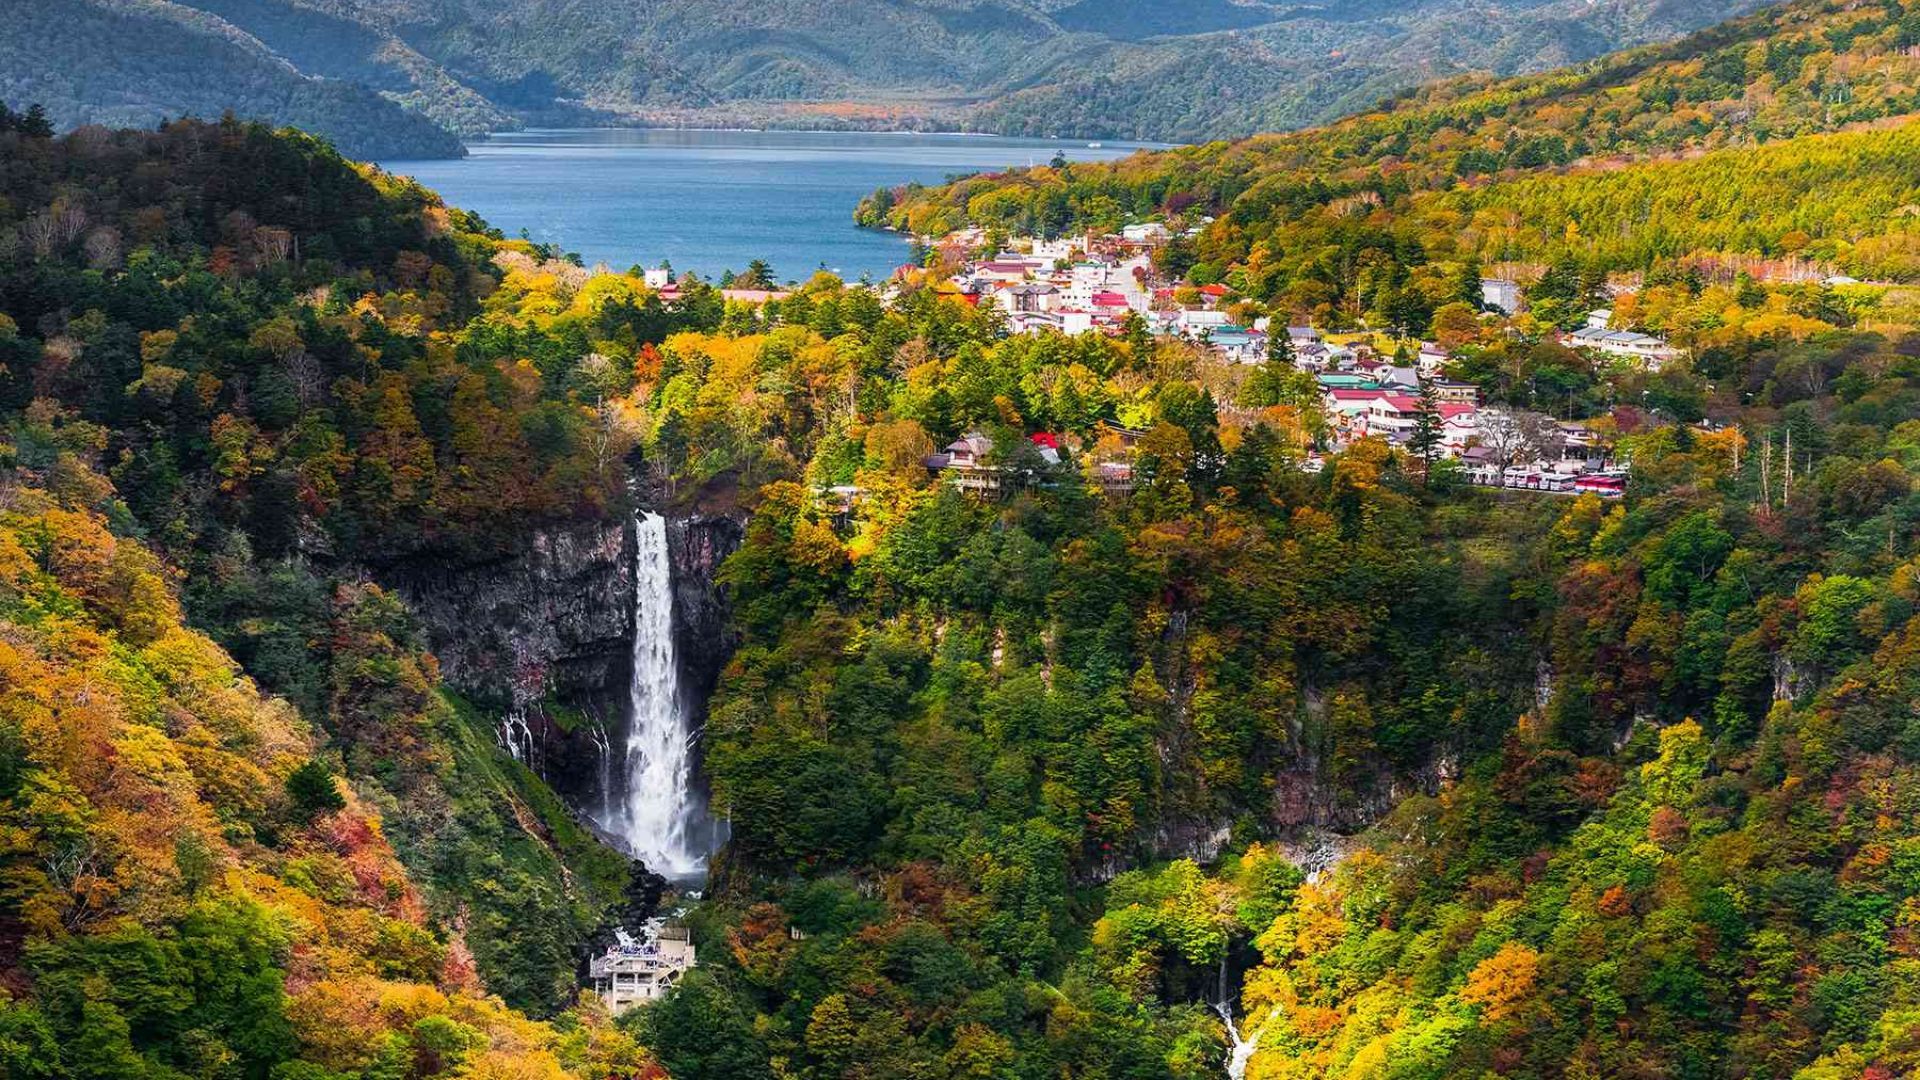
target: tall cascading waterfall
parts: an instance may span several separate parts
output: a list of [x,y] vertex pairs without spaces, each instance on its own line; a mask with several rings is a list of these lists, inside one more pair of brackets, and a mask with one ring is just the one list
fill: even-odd
[[691,879],[705,872],[710,829],[693,770],[692,736],[674,639],[672,571],[665,518],[642,511],[635,520],[635,612],[630,693],[631,710],[625,754],[624,792],[609,791],[603,826],[625,839],[632,852],[651,870],[668,878]]

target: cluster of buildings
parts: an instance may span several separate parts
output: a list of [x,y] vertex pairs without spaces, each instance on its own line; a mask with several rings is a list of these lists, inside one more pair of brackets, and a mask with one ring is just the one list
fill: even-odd
[[[1268,355],[1269,334],[1280,332],[1260,318],[1237,324],[1228,310],[1235,296],[1226,286],[1214,284],[1195,287],[1158,282],[1151,253],[1173,236],[1161,222],[1126,226],[1119,234],[1081,236],[1054,240],[1031,239],[986,258],[970,261],[945,285],[970,304],[998,308],[1012,333],[1119,333],[1130,316],[1139,316],[1151,334],[1175,336],[1205,344],[1230,362],[1259,363]],[[1558,337],[1565,344],[1657,368],[1682,352],[1660,337],[1611,327],[1611,310],[1592,311],[1584,328]],[[1304,327],[1288,327],[1297,357],[1313,370],[1341,370],[1360,358],[1352,351],[1324,341]],[[1526,306],[1520,284],[1509,278],[1483,278],[1480,285],[1486,309],[1512,316]],[[984,242],[986,236],[975,229],[946,238],[948,243],[962,248]],[[1444,358],[1422,350],[1420,374],[1429,375]]]
[[1340,450],[1361,439],[1374,438],[1396,447],[1408,446],[1420,425],[1423,389],[1433,393],[1438,457],[1457,460],[1467,481],[1484,486],[1551,492],[1590,493],[1614,499],[1624,494],[1626,472],[1610,460],[1588,426],[1535,416],[1524,427],[1507,408],[1482,408],[1476,384],[1447,379],[1442,372],[1450,356],[1435,343],[1422,343],[1414,363],[1403,365],[1377,356],[1361,345],[1350,358],[1316,345],[1319,336],[1309,328],[1289,327],[1298,367],[1314,372],[1321,389],[1330,448]]
[[[1387,357],[1362,336],[1334,341],[1310,326],[1275,326],[1263,317],[1235,321],[1233,291],[1221,285],[1166,284],[1157,276],[1152,253],[1175,236],[1169,225],[1155,222],[1127,226],[1116,234],[1015,242],[1014,249],[966,262],[944,287],[968,303],[999,309],[1012,333],[1121,333],[1136,317],[1152,334],[1174,336],[1206,346],[1226,361],[1252,365],[1268,361],[1273,335],[1285,334],[1293,364],[1317,380],[1328,425],[1325,444],[1336,451],[1368,437],[1404,447],[1419,429],[1423,390],[1434,394],[1440,456],[1458,460],[1469,481],[1489,486],[1619,497],[1625,490],[1625,473],[1611,464],[1586,427],[1568,422],[1516,442],[1510,430],[1495,436],[1486,425],[1511,423],[1505,410],[1483,410],[1476,385],[1446,378],[1449,351],[1430,341]],[[1590,314],[1587,327],[1559,337],[1568,346],[1632,360],[1655,369],[1682,352],[1653,335],[1610,328],[1612,312],[1602,309]],[[990,463],[990,440],[973,432],[928,459],[927,465],[968,490],[996,491],[1009,479],[1006,467]],[[1513,315],[1525,309],[1523,289],[1511,278],[1488,277],[1480,283],[1487,310]],[[1126,461],[1099,463],[1099,485],[1110,491],[1127,490],[1132,479]],[[945,238],[960,250],[978,250],[987,237],[977,229]],[[1052,435],[1033,436],[1042,458],[1057,463],[1060,450]],[[1310,470],[1320,465],[1317,454],[1305,463]]]
[[1059,332],[1072,335],[1094,331],[1118,333],[1130,313],[1148,317],[1153,310],[1152,266],[1149,254],[1139,246],[1121,240],[1100,244],[1090,237],[1054,241],[1034,240],[1026,252],[1006,251],[969,264],[949,284],[966,302],[979,306],[992,305],[1001,311],[1010,330],[1017,333]]
[[[1523,432],[1510,410],[1482,408],[1478,385],[1445,377],[1450,354],[1436,343],[1422,342],[1416,351],[1385,357],[1364,341],[1334,344],[1312,327],[1290,326],[1270,330],[1287,334],[1294,365],[1317,383],[1326,422],[1324,445],[1330,451],[1341,451],[1361,439],[1375,439],[1406,448],[1420,427],[1424,393],[1432,393],[1437,439],[1433,454],[1458,461],[1467,481],[1484,486],[1561,493],[1591,493],[1610,498],[1624,495],[1625,471],[1614,466],[1586,426],[1534,416]],[[1012,455],[979,432],[965,434],[926,460],[927,467],[965,490],[986,494],[1023,482]],[[1089,477],[1104,491],[1117,494],[1132,489],[1131,463],[1124,457],[1097,461],[1089,466]],[[1035,467],[1060,464],[1062,448],[1057,436],[1042,432],[1030,436]],[[1223,330],[1233,348],[1243,335],[1254,342],[1249,362],[1265,362],[1267,327]],[[1106,429],[1128,450],[1142,433],[1108,424]],[[1316,452],[1303,465],[1316,472],[1322,461]]]
[[612,1014],[616,1016],[637,1005],[662,998],[695,963],[695,948],[687,928],[656,918],[647,921],[637,939],[623,928],[615,928],[615,945],[589,962],[589,976],[592,986]]

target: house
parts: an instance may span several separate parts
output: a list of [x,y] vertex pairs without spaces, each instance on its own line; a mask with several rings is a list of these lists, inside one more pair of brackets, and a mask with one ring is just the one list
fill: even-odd
[[1023,282],[1006,286],[994,294],[996,300],[1009,315],[1046,312],[1054,309],[1058,302],[1059,290],[1051,284],[1035,282]]
[[1438,405],[1440,416],[1440,436],[1443,452],[1448,456],[1461,456],[1478,434],[1478,406],[1468,404],[1443,402]]
[[1175,324],[1179,330],[1191,336],[1197,336],[1203,331],[1223,329],[1229,325],[1227,314],[1223,311],[1202,308],[1182,310],[1176,317]]
[[1353,367],[1354,372],[1371,378],[1376,382],[1384,386],[1400,386],[1411,390],[1418,388],[1419,376],[1414,367],[1396,365],[1389,359],[1374,357],[1358,361]]
[[1032,244],[1032,257],[1051,263],[1074,259],[1087,251],[1087,243],[1084,237],[1071,237],[1052,240],[1035,239]]
[[1391,374],[1395,366],[1388,360],[1377,358],[1368,358],[1356,362],[1351,370],[1356,374],[1364,376],[1378,382],[1384,381],[1385,376]]
[[1326,370],[1336,370],[1349,366],[1358,360],[1359,354],[1352,348],[1338,344],[1320,343],[1299,351],[1304,355],[1313,349]]
[[1321,334],[1311,326],[1287,326],[1286,330],[1290,343],[1297,349],[1310,344],[1315,344],[1321,342]]
[[1556,425],[1559,430],[1563,458],[1568,460],[1597,461],[1604,457],[1595,432],[1585,424],[1569,421],[1559,421]]
[[1482,278],[1481,285],[1483,306],[1506,315],[1515,315],[1521,313],[1523,301],[1520,288],[1515,280],[1500,278]]
[[1382,438],[1396,444],[1405,442],[1415,428],[1420,407],[1419,399],[1411,395],[1389,391],[1380,393],[1369,401],[1362,416],[1366,435]]
[[1497,485],[1501,469],[1497,454],[1492,448],[1481,445],[1469,445],[1459,452],[1458,457],[1467,478],[1472,483]]
[[986,282],[1009,283],[1024,281],[1031,272],[1031,267],[1023,260],[1011,258],[1007,259],[996,259],[976,264],[972,269],[971,276],[977,280]]
[[1267,338],[1265,334],[1233,326],[1224,326],[1210,332],[1207,339],[1208,344],[1230,362],[1241,364],[1258,364],[1265,360]]
[[612,1014],[617,1016],[636,1005],[663,997],[695,963],[695,948],[687,928],[665,924],[661,919],[649,920],[637,940],[624,929],[615,929],[616,942],[607,952],[590,960],[589,973],[594,988]]
[[1369,430],[1369,415],[1375,402],[1387,396],[1391,392],[1376,388],[1362,389],[1334,388],[1323,391],[1323,403],[1327,416],[1342,440],[1364,436]]
[[1326,345],[1316,342],[1294,346],[1294,365],[1299,370],[1312,373],[1324,372],[1335,365],[1331,357],[1331,351]]
[[1434,343],[1422,342],[1418,351],[1415,365],[1421,378],[1435,378],[1451,359],[1451,354]]
[[1429,380],[1438,399],[1444,403],[1455,403],[1471,405],[1478,405],[1480,389],[1475,383],[1452,380],[1442,378]]
[[1588,326],[1568,336],[1566,343],[1575,348],[1589,348],[1608,355],[1639,360],[1649,367],[1656,370],[1667,361],[1679,356],[1681,352],[1663,339],[1634,331],[1611,330],[1600,327]]
[[1008,332],[1016,334],[1036,334],[1046,332],[1071,333],[1068,327],[1066,314],[1061,313],[1034,311],[1023,311],[1010,314],[1007,318],[1006,324]]
[[967,468],[983,466],[993,447],[992,441],[986,436],[978,432],[971,432],[949,444],[942,453],[934,454],[926,460],[931,468]]
[[673,283],[673,271],[662,266],[661,268],[648,269],[644,271],[643,280],[647,288],[655,290],[665,289]]
[[1170,236],[1170,232],[1164,224],[1155,222],[1123,226],[1121,237],[1130,244],[1155,244],[1165,242]]

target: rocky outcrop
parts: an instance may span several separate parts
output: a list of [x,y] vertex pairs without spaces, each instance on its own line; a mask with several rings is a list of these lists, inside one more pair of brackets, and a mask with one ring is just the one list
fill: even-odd
[[381,576],[404,596],[425,627],[446,685],[472,701],[503,716],[502,740],[576,806],[594,809],[605,785],[608,747],[617,745],[624,728],[634,612],[632,525],[622,518],[549,526],[534,530],[504,555],[484,561],[420,561],[390,568]]
[[535,530],[514,552],[483,563],[442,561],[404,565],[388,575],[427,628],[446,683],[478,702],[499,708],[528,709],[551,697],[576,698],[623,684],[633,621],[633,594],[630,525],[619,521],[599,521]]
[[[403,595],[422,622],[448,687],[502,717],[502,741],[576,808],[597,816],[622,783],[617,765],[626,742],[634,619],[634,535],[632,518],[621,517],[548,526],[533,531],[503,555],[482,561],[422,560],[383,569],[379,577]],[[734,646],[726,600],[715,579],[719,564],[741,544],[745,526],[737,516],[693,514],[669,519],[668,538],[674,567],[675,631],[685,688],[698,716]]]
[[737,645],[724,590],[716,581],[719,565],[741,545],[746,531],[742,517],[695,514],[668,519],[668,542],[674,566],[675,628],[685,690],[693,701],[704,702],[710,697],[719,675]]

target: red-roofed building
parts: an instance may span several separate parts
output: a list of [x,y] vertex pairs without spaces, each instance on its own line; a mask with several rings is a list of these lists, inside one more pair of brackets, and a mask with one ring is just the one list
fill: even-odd
[[1001,282],[1016,282],[1025,280],[1031,268],[1024,262],[1000,261],[987,261],[974,267],[972,273],[977,278]]

